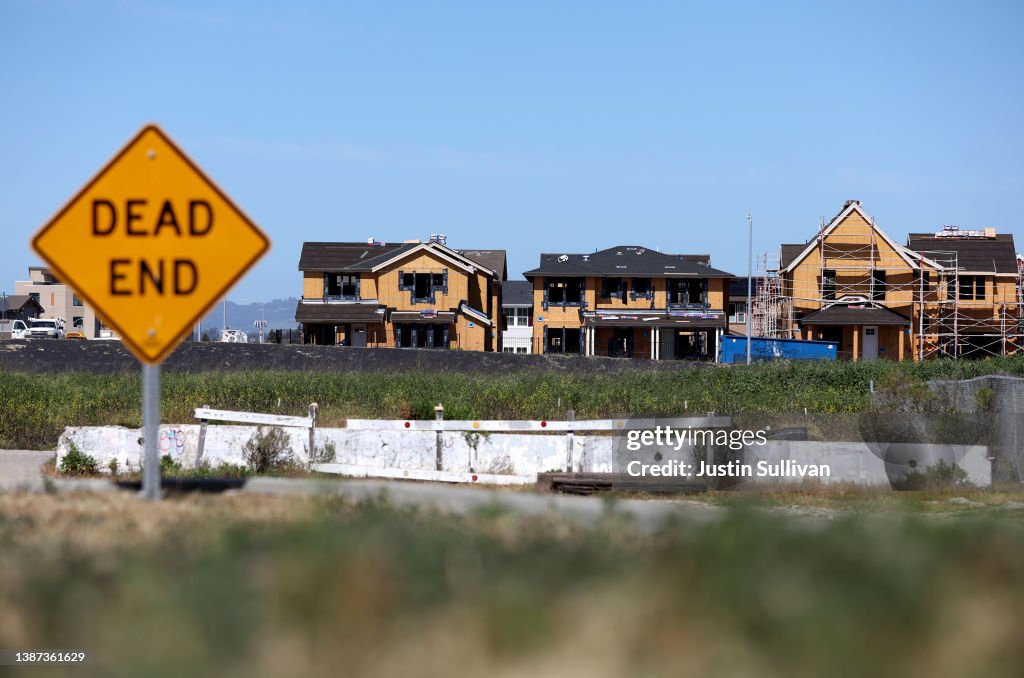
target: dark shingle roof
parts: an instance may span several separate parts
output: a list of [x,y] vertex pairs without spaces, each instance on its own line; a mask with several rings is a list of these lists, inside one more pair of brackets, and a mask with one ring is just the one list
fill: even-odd
[[799,322],[803,325],[898,325],[909,326],[912,322],[905,317],[887,309],[870,307],[852,307],[844,305],[835,305],[825,309],[808,314]]
[[[32,298],[28,295],[9,295],[5,297],[0,296],[0,311],[20,311]],[[41,308],[38,303],[33,301],[37,307]]]
[[502,305],[532,306],[533,302],[533,286],[531,282],[526,280],[511,280],[503,283],[502,288]]
[[[747,276],[734,279],[730,284],[730,291],[729,293],[731,297],[746,297],[748,291]],[[752,281],[752,287],[751,294],[756,295],[759,286],[764,277],[760,276],[753,276]]]
[[384,260],[416,246],[415,244],[388,244],[375,246],[364,243],[342,242],[304,242],[298,266],[299,271],[328,271],[367,270],[369,263],[375,260]]
[[378,312],[378,306],[366,304],[339,304],[305,303],[300,301],[297,305],[295,315],[296,321],[301,323],[322,322],[344,323],[353,322],[383,322],[384,318],[383,314]]
[[943,265],[952,265],[952,257],[940,253],[956,252],[956,265],[960,270],[974,272],[1017,273],[1016,252],[1012,234],[998,234],[993,238],[937,238],[932,234],[913,233],[908,235],[908,247]]
[[498,280],[503,280],[507,279],[506,263],[506,251],[502,249],[494,249],[490,250],[454,250],[463,256],[494,272],[495,276]]
[[606,276],[643,277],[668,276],[716,278],[732,278],[733,274],[713,268],[707,264],[689,260],[683,255],[665,254],[652,249],[638,246],[619,246],[589,254],[568,254],[550,253],[540,254],[540,267],[523,273],[526,278],[541,275],[576,276]]
[[780,268],[786,268],[807,246],[806,242],[805,244],[782,244],[780,254]]

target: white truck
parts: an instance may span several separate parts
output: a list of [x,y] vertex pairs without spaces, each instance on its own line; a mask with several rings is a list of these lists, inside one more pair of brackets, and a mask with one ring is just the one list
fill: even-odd
[[33,318],[28,320],[28,327],[24,334],[24,338],[29,339],[39,339],[43,338],[62,339],[65,337],[64,320],[59,318],[55,319]]
[[0,339],[23,339],[28,328],[25,322],[19,319],[6,319],[0,321]]

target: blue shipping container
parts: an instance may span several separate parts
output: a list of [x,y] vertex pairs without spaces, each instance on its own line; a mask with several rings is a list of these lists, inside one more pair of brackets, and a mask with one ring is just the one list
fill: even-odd
[[[836,342],[790,339],[778,339],[759,337],[751,337],[751,358],[755,361],[761,361],[781,359],[798,360],[837,360],[837,346]],[[746,363],[747,340],[746,336],[722,336],[720,363]]]

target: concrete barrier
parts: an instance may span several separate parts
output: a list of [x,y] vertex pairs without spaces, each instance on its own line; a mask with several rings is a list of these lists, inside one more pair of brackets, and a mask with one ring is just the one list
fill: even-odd
[[[849,483],[890,486],[893,479],[912,470],[923,471],[942,460],[966,470],[969,481],[979,486],[991,486],[991,464],[985,446],[912,445],[853,442],[768,441],[767,445],[746,447],[741,453],[743,462],[754,465],[762,461],[773,464],[787,459],[799,464],[828,465],[831,474],[818,479],[823,483]],[[566,470],[567,436],[505,433],[442,432],[442,471],[523,476]],[[436,431],[360,430],[322,428],[317,429],[318,460],[371,469],[436,470]],[[160,426],[160,456],[168,455],[185,468],[194,468],[197,463],[245,465],[244,446],[258,432],[255,426],[210,425],[207,429],[202,458],[198,458],[199,424]],[[111,460],[116,458],[119,470],[139,471],[142,457],[141,429],[108,426],[100,427],[66,427],[57,449],[57,465],[72,446],[94,457],[105,473]],[[576,435],[572,439],[573,472],[612,473],[614,436]],[[305,429],[283,428],[293,457],[298,463],[309,464],[308,433]],[[754,476],[742,482],[800,482],[800,477]]]

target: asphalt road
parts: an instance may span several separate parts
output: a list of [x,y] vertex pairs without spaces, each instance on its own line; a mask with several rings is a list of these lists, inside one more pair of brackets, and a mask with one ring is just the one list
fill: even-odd
[[48,451],[13,450],[0,450],[0,490],[14,490],[19,489],[42,490],[44,486],[40,469],[43,463],[54,457],[54,452]]

